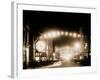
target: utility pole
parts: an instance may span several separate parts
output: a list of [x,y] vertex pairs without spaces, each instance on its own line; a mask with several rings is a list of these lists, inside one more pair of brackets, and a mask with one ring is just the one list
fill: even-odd
[[83,32],[83,28],[81,27],[79,31],[80,35],[81,35],[80,39],[81,45],[81,52],[83,52],[84,48],[84,36],[82,30]]
[[24,28],[24,42],[23,40],[24,44],[24,50],[23,53],[24,51],[23,55],[24,53],[25,65],[26,69],[29,65],[29,26],[26,26],[26,28]]

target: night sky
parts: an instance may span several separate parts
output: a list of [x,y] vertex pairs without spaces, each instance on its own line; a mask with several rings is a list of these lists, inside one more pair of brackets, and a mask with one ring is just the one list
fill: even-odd
[[40,33],[44,33],[42,32],[52,29],[50,30],[54,29],[68,31],[76,32],[79,33],[80,29],[81,28],[84,35],[86,35],[89,42],[90,42],[90,37],[91,33],[90,35],[91,31],[90,32],[91,28],[90,30],[91,26],[91,14],[87,13],[77,13],[61,12],[57,12],[37,11],[23,10],[23,27],[26,28],[24,27],[29,26],[30,30],[30,40],[32,40],[33,36],[37,36],[36,37],[40,36]]

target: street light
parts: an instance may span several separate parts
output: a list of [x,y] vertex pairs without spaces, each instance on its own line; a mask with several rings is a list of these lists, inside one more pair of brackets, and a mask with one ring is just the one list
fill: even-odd
[[79,34],[76,36],[79,38],[82,36]]
[[58,32],[54,31],[52,32],[51,33],[51,34],[53,38],[57,37],[57,33]]
[[69,36],[72,37],[73,33],[71,32],[70,31]]
[[44,33],[43,38],[47,38],[48,37],[46,33],[45,35]]
[[41,39],[48,39],[55,38],[61,35],[62,34],[64,34],[64,32],[62,33],[59,31],[49,31],[51,32],[47,32],[41,35],[40,38]]
[[60,34],[63,35],[64,35],[64,32],[62,30]]
[[57,36],[60,36],[60,31],[57,31]]
[[76,38],[77,36],[77,34],[75,33],[73,33],[73,37]]
[[68,36],[68,32],[65,32],[65,36]]
[[48,35],[48,38],[52,38],[52,34],[50,32],[46,34]]

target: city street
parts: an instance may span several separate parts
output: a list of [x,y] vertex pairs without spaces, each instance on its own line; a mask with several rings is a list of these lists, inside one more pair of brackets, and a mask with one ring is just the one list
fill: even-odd
[[77,63],[76,63],[69,61],[71,62],[65,61],[57,61],[59,62],[55,62],[54,64],[46,66],[41,67],[44,68],[55,68],[68,67],[76,67],[81,65]]
[[23,13],[23,69],[27,69],[32,68],[30,69],[39,68],[59,68],[67,67],[90,66],[91,64],[91,51],[90,46],[91,40],[90,42],[91,37],[89,36],[91,36],[90,31],[91,33],[90,24],[91,20],[90,19],[91,15],[89,14],[71,13],[54,12],[38,11],[30,11],[24,10]]

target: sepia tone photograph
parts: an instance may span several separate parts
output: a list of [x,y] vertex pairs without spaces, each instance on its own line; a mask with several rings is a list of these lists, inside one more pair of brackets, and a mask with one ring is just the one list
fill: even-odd
[[80,67],[91,66],[91,13],[66,12],[48,11],[43,11],[27,10],[23,10],[23,59],[23,68],[24,70],[31,69],[38,69],[55,68],[59,68],[76,67]]

